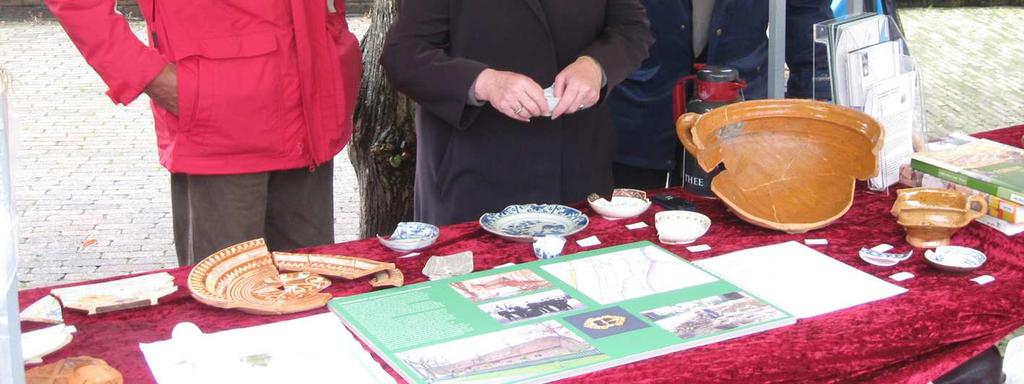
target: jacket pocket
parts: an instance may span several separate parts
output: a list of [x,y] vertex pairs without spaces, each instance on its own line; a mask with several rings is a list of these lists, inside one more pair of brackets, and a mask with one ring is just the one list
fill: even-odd
[[277,41],[272,32],[203,40],[179,60],[179,129],[188,135],[200,155],[264,154],[282,152],[286,146],[281,144],[284,128],[280,126],[282,97],[281,72]]

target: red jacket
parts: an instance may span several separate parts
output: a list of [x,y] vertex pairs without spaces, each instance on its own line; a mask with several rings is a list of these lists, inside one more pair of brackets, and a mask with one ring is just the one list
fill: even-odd
[[147,23],[149,46],[142,43],[131,31],[123,16],[114,11],[116,0],[45,0],[85,58],[109,87],[108,95],[115,103],[127,104],[134,100],[169,61],[177,64],[179,111],[178,117],[154,104],[153,109],[161,164],[171,171],[195,174],[238,174],[312,166],[331,160],[351,138],[352,116],[359,88],[361,55],[357,40],[348,29],[342,0],[137,0]]

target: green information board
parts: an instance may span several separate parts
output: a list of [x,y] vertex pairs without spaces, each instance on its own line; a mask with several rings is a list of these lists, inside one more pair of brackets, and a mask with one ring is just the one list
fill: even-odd
[[791,315],[649,242],[645,241],[551,259],[482,271],[452,278],[332,300],[328,306],[351,329],[409,381],[416,383],[521,383],[546,382],[795,323]]

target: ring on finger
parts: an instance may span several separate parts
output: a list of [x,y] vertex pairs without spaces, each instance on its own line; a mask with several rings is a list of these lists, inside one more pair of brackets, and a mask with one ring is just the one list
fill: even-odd
[[523,110],[523,106],[521,105],[519,105],[514,108],[513,109],[513,113],[518,115]]

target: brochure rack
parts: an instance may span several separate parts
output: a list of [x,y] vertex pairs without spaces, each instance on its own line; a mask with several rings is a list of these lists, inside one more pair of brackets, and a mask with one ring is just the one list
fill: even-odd
[[924,150],[928,140],[925,126],[920,77],[899,26],[891,16],[868,13],[863,13],[830,20],[815,24],[813,59],[815,85],[813,98],[829,101],[867,113],[880,122],[886,131],[883,148],[879,155],[879,174],[868,181],[869,188],[880,192],[899,182],[900,167],[909,164],[913,151]]

